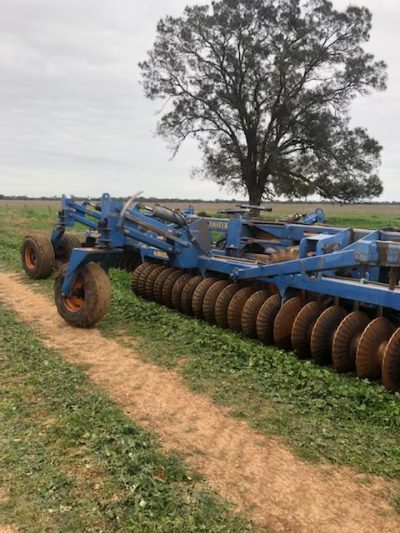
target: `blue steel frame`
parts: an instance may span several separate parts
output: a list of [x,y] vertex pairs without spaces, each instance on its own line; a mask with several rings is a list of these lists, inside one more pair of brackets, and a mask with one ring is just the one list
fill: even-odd
[[[180,225],[162,220],[143,210],[139,204],[134,204],[125,209],[122,201],[112,199],[105,193],[99,206],[94,206],[89,202],[78,203],[64,197],[57,227],[52,234],[52,241],[59,239],[67,228],[79,222],[89,228],[91,236],[95,239],[95,245],[91,247],[74,249],[67,268],[62,290],[63,294],[69,295],[74,278],[81,266],[92,261],[98,262],[105,270],[116,264],[122,253],[128,249],[136,251],[143,259],[166,261],[177,268],[200,271],[203,275],[222,274],[230,277],[236,281],[258,280],[274,284],[284,299],[294,290],[305,290],[366,304],[400,310],[400,289],[397,283],[393,286],[380,282],[382,272],[398,271],[400,264],[400,231],[383,231],[356,230],[319,225],[277,223],[241,218],[206,220],[188,213],[185,224]],[[266,250],[276,250],[294,246],[298,246],[298,259],[274,264],[265,264],[258,262],[245,252],[248,242],[260,242]],[[225,233],[226,243],[223,250],[217,250],[211,246],[211,232],[215,228]],[[266,261],[270,252],[265,252]]]

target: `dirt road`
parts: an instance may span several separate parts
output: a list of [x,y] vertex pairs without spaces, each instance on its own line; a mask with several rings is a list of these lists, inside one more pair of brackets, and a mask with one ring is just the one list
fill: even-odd
[[165,448],[179,451],[191,467],[205,475],[210,485],[224,497],[234,503],[238,509],[250,517],[257,528],[267,528],[272,532],[322,532],[327,533],[358,532],[394,532],[400,530],[400,518],[389,505],[385,496],[391,488],[390,482],[377,477],[370,477],[370,484],[360,483],[362,477],[348,468],[329,466],[316,466],[302,462],[274,438],[267,437],[250,429],[246,423],[230,418],[226,410],[216,407],[207,397],[192,393],[182,382],[178,375],[142,361],[134,351],[102,336],[97,330],[79,330],[68,326],[59,316],[52,302],[46,297],[35,292],[21,281],[18,275],[0,272],[0,298],[34,328],[44,345],[55,349],[72,363],[84,363],[90,365],[86,373],[110,395],[134,421],[157,434]]

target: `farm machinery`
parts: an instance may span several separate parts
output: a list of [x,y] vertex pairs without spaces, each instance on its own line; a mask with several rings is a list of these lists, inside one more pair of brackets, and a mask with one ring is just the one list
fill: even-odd
[[[295,353],[301,358],[310,358],[319,365],[329,365],[338,372],[355,372],[359,378],[380,379],[387,389],[400,391],[400,230],[395,228],[371,230],[334,227],[320,223],[321,212],[310,219],[313,223],[286,221],[274,222],[237,213],[229,218],[198,217],[190,210],[183,212],[160,206],[149,208],[132,198],[126,202],[115,200],[105,193],[100,202],[78,202],[64,197],[57,225],[49,238],[36,235],[26,236],[22,248],[22,262],[28,276],[35,279],[49,277],[56,264],[55,300],[58,312],[71,326],[92,327],[106,314],[111,298],[111,286],[107,273],[110,266],[132,270],[132,290],[138,296],[236,331],[242,331],[244,335]],[[78,222],[89,229],[84,243],[66,231]]]

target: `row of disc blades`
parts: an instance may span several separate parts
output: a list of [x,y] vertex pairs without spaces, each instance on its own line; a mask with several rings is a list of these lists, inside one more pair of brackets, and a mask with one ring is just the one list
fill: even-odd
[[304,293],[282,302],[280,295],[269,284],[244,285],[214,276],[204,278],[200,275],[156,263],[143,262],[132,273],[132,289],[137,295],[217,324],[221,327],[243,332],[246,336],[259,339],[267,344],[274,344],[282,349],[292,350],[301,358],[310,358],[320,365],[330,365],[338,372],[356,372],[360,378],[381,379],[384,386],[391,390],[400,390],[400,331],[385,316],[372,319],[365,313],[360,311],[349,312],[339,305],[332,305],[331,300],[316,300]]

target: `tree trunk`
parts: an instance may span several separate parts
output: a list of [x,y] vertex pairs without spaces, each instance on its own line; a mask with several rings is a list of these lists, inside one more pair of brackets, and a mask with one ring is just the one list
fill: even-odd
[[[256,186],[252,186],[254,187],[248,187],[249,203],[251,205],[255,206],[259,206],[261,203],[262,196],[262,192],[260,192]],[[254,219],[260,216],[260,210],[255,208],[251,209],[251,215]]]

